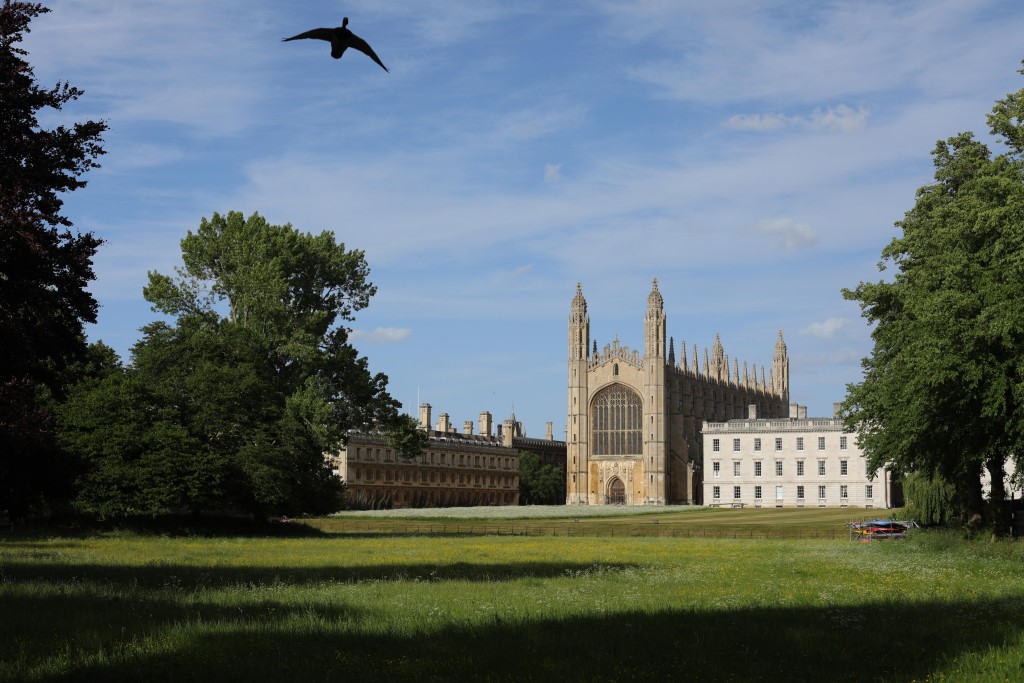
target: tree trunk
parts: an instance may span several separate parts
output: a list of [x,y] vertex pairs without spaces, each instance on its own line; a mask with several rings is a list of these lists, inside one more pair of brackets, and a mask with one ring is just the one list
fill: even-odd
[[984,526],[982,489],[980,478],[976,470],[962,477],[957,481],[957,490],[961,503],[968,532],[971,537]]
[[990,475],[991,481],[990,503],[989,504],[993,531],[992,536],[993,540],[1008,535],[1009,531],[1009,519],[1004,482],[1004,458],[997,455],[989,458],[986,462],[986,466]]

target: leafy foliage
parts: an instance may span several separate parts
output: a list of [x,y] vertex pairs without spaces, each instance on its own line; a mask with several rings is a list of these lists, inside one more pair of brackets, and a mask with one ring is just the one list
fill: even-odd
[[554,465],[544,464],[542,458],[537,454],[528,451],[520,453],[519,464],[519,479],[520,505],[550,505],[564,503],[565,497],[565,480],[564,475],[560,469]]
[[903,491],[907,501],[907,509],[906,516],[925,526],[943,525],[952,522],[957,518],[956,491],[952,485],[936,476],[929,476],[922,472],[912,472],[902,478]]
[[843,409],[848,428],[856,429],[872,469],[887,464],[902,473],[921,472],[926,480],[937,477],[953,484],[963,519],[976,520],[983,511],[980,476],[984,467],[997,474],[992,491],[992,504],[998,508],[1003,498],[1002,465],[1006,457],[1024,455],[1024,154],[1021,113],[1021,91],[998,103],[989,118],[992,132],[1010,145],[1008,152],[995,156],[969,132],[938,142],[933,152],[936,183],[918,189],[916,204],[897,225],[902,231],[882,252],[881,270],[892,264],[897,271],[892,280],[860,284],[853,290],[844,290],[844,297],[860,302],[864,317],[874,325],[872,355],[863,361],[864,381],[851,386]]
[[16,517],[42,506],[64,468],[54,444],[47,396],[61,394],[63,372],[69,363],[85,355],[83,323],[96,321],[97,303],[85,288],[94,277],[91,261],[101,241],[90,233],[73,234],[70,221],[61,214],[61,194],[85,186],[82,174],[98,165],[95,159],[104,153],[101,143],[106,123],[91,121],[45,130],[37,122],[41,110],[59,111],[83,92],[63,82],[51,88],[40,87],[26,58],[26,51],[18,47],[33,18],[49,11],[40,4],[6,1],[0,9],[0,509],[9,508]]
[[[152,272],[144,294],[155,310],[174,318],[145,326],[143,339],[134,347],[132,368],[73,397],[65,416],[67,442],[89,462],[77,502],[81,509],[102,516],[157,514],[173,509],[246,511],[257,516],[330,512],[339,508],[342,486],[325,464],[323,454],[338,447],[350,428],[385,428],[400,433],[408,427],[397,414],[398,403],[386,393],[387,376],[369,373],[367,363],[348,342],[348,329],[343,326],[374,292],[362,252],[344,249],[328,231],[315,236],[267,223],[260,215],[215,214],[182,240],[183,264],[174,277]],[[135,444],[117,437],[123,432],[139,434]],[[405,446],[410,455],[418,453],[414,439]]]

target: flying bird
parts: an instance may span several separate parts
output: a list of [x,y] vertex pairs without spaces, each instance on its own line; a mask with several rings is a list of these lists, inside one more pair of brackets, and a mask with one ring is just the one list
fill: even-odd
[[316,28],[283,40],[285,42],[300,39],[317,39],[331,42],[331,56],[335,59],[340,59],[347,48],[352,48],[364,53],[388,73],[389,71],[366,41],[352,33],[347,27],[349,21],[348,17],[344,17],[342,27],[328,28]]

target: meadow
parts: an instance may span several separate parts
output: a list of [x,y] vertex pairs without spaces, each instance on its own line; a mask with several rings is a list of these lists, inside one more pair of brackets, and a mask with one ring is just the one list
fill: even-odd
[[[950,534],[917,533],[904,541],[864,543],[818,538],[683,538],[660,535],[516,535],[343,531],[334,517],[247,535],[108,532],[81,534],[20,533],[0,536],[0,681],[340,681],[552,681],[556,680],[845,681],[1024,681],[1024,545],[1017,542],[969,542]],[[833,524],[825,512],[804,511],[803,525]],[[715,518],[728,525],[743,516],[726,512]],[[631,518],[635,529],[648,530],[650,519]]]

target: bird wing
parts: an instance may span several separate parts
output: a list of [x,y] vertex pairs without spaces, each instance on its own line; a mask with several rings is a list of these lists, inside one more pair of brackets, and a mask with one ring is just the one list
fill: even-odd
[[389,70],[382,62],[367,42],[361,38],[353,34],[349,37],[348,46],[361,52],[367,55],[387,72],[389,72]]
[[334,35],[334,28],[316,28],[283,40],[285,42],[300,39],[318,39],[330,42]]

